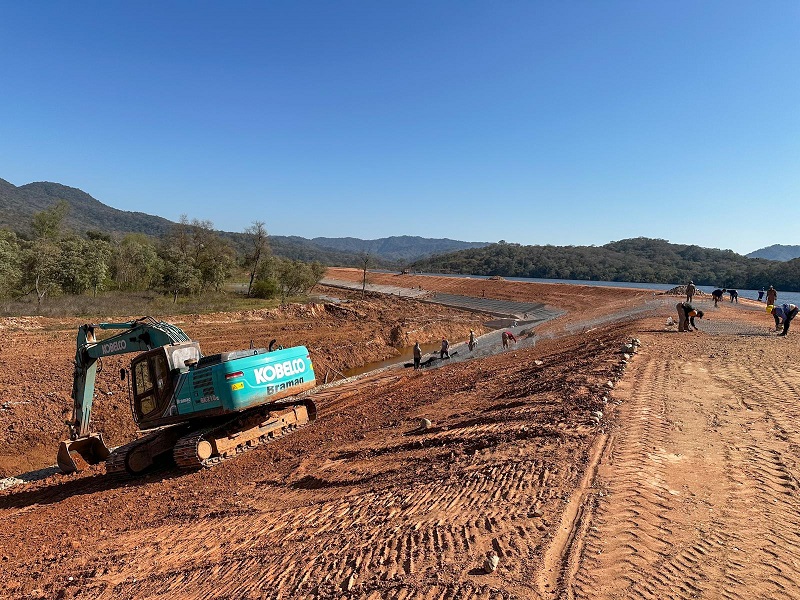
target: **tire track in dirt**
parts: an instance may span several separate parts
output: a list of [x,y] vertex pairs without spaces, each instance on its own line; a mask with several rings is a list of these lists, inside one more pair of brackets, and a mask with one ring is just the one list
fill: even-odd
[[787,450],[798,441],[797,409],[793,404],[798,386],[797,374],[778,369],[764,369],[746,355],[746,340],[732,339],[731,355],[742,354],[742,360],[708,360],[701,349],[689,360],[663,349],[638,357],[621,396],[628,400],[621,409],[622,422],[608,463],[601,468],[600,478],[607,493],[600,497],[584,543],[580,566],[568,592],[574,598],[800,598],[800,526],[795,497],[798,488],[796,454],[787,461]]
[[[127,589],[146,590],[149,597],[201,598],[204,581],[215,581],[215,597],[279,597],[307,595],[317,597],[356,597],[450,598],[454,596],[474,598],[508,597],[508,593],[493,592],[491,586],[461,579],[465,572],[477,568],[484,553],[492,548],[500,554],[504,569],[517,574],[526,568],[526,562],[544,535],[529,514],[529,506],[550,500],[547,486],[557,469],[531,452],[530,443],[523,438],[513,451],[518,457],[508,460],[509,446],[484,448],[464,471],[405,490],[401,487],[377,491],[341,489],[298,490],[293,499],[297,506],[291,510],[275,511],[263,506],[243,505],[237,514],[194,520],[177,529],[171,524],[143,531],[134,531],[98,547],[98,554],[110,553],[114,562],[125,566],[116,573],[114,595],[125,598]],[[446,448],[448,437],[479,440],[502,429],[503,423],[477,424],[432,435],[432,441]],[[392,455],[394,447],[377,448],[379,457]],[[424,581],[424,585],[404,585],[408,578]],[[452,581],[450,585],[437,585],[439,577]],[[118,548],[134,548],[127,553],[113,553]],[[512,422],[505,429],[520,427]]]

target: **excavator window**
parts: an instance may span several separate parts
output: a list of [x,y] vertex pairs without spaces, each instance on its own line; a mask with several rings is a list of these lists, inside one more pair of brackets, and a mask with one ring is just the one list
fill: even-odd
[[157,351],[143,356],[132,365],[134,377],[134,403],[137,419],[146,418],[155,412],[160,412],[166,409],[172,394],[172,382],[166,358],[163,353]]
[[138,410],[141,417],[150,413],[155,409],[155,400],[153,392],[153,383],[150,371],[150,366],[148,360],[143,360],[134,366],[135,394],[134,394]]

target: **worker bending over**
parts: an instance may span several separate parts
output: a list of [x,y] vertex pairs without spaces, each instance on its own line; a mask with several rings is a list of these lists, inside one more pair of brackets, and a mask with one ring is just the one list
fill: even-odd
[[771,313],[775,320],[776,330],[780,328],[781,321],[783,325],[783,331],[778,335],[782,336],[786,336],[789,329],[790,323],[798,313],[798,307],[793,304],[784,304],[781,306],[776,306],[773,308]]
[[697,330],[694,318],[703,318],[704,314],[702,310],[696,310],[689,302],[681,302],[676,305],[679,318],[678,330],[679,332]]
[[518,342],[512,332],[508,331],[504,331],[501,336],[502,342],[502,347],[507,349],[509,341]]

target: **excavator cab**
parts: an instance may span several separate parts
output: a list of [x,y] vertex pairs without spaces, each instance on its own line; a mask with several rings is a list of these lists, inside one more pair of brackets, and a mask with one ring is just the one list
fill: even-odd
[[131,364],[132,381],[131,386],[133,412],[135,421],[141,423],[161,416],[167,409],[173,396],[176,378],[168,361],[166,349],[162,347],[136,357]]

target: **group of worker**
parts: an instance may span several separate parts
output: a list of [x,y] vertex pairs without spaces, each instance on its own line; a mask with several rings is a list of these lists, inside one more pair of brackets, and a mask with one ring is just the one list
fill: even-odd
[[[421,364],[422,354],[420,343],[417,341],[413,348],[413,353],[414,369],[419,369]],[[517,339],[511,331],[502,331],[501,338],[502,346],[505,350],[511,342],[516,343]],[[442,338],[439,354],[440,359],[450,358],[449,348],[450,344],[446,338]],[[471,353],[477,345],[477,340],[474,330],[470,330],[469,337],[467,345]]]
[[[779,306],[775,305],[777,298],[777,291],[770,285],[766,295],[767,308],[774,319],[776,332],[782,330],[779,336],[787,336],[791,321],[795,318],[800,310],[795,304],[785,303]],[[690,281],[686,287],[686,301],[678,303],[676,307],[678,314],[678,332],[698,330],[694,318],[702,319],[704,315],[703,311],[695,309],[691,303],[697,287]],[[738,302],[738,290],[727,290],[723,288],[712,291],[712,297],[716,307],[726,290],[729,294],[731,302]],[[759,301],[763,295],[763,290],[759,294]]]

